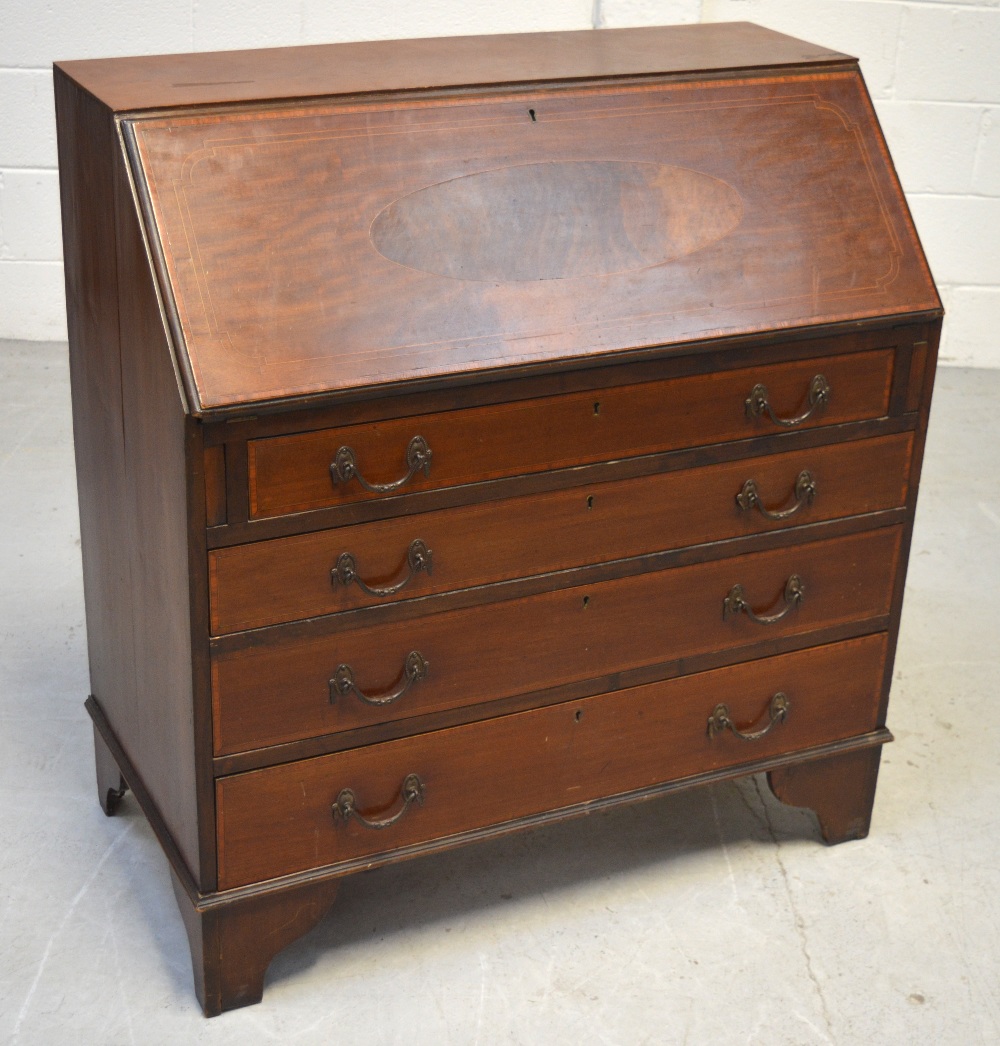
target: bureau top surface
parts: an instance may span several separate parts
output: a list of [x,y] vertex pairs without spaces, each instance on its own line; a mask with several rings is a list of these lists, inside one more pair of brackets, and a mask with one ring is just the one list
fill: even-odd
[[[638,350],[679,351],[720,338],[933,311],[941,308],[859,72],[840,55],[738,24],[695,36],[659,30],[613,34],[602,49],[599,33],[515,37],[506,75],[500,56],[489,60],[480,82],[541,79],[546,47],[562,83],[244,104],[133,115],[124,121],[125,139],[175,352],[193,413],[253,408],[264,403],[608,359]],[[405,84],[418,83],[419,49],[405,41]],[[460,55],[484,41],[434,41],[435,66],[453,43]],[[747,69],[705,77],[705,68],[729,68],[743,47]],[[677,40],[702,40],[685,65]],[[662,75],[604,81],[595,70],[619,77],[660,69]],[[796,68],[759,69],[769,49],[774,63]],[[444,80],[428,67],[427,84]]]
[[378,41],[207,53],[144,56],[59,62],[57,67],[116,112],[154,108],[431,89],[627,77],[666,73],[683,74],[852,61],[845,55],[746,22],[676,26]]

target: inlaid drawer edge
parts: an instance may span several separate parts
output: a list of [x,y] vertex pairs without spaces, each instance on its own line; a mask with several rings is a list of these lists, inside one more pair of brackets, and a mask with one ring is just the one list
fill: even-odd
[[498,603],[534,595],[728,558],[902,525],[909,517],[909,509],[901,507],[864,515],[815,523],[775,533],[754,535],[593,564],[436,594],[431,594],[380,606],[369,606],[210,637],[210,650],[214,653],[230,652],[265,644],[279,637],[307,638],[328,634],[336,627],[355,628],[391,622],[402,622],[489,603]]
[[[878,515],[907,506],[913,436],[898,434],[602,483],[343,528],[209,551],[212,633],[216,636],[324,616],[449,596],[494,585],[639,559],[655,566],[695,561],[712,556],[736,554],[734,542],[794,531],[806,542],[820,536],[812,527],[856,519],[860,526],[879,525]],[[768,518],[767,506],[784,510],[784,518]],[[372,585],[389,587],[380,593],[365,588],[366,574]],[[754,484],[753,500],[746,500],[749,483]]]
[[[397,622],[329,633],[303,640],[284,639],[235,653],[214,652],[211,665],[216,755],[229,754],[332,732],[507,697],[723,649],[750,649],[786,635],[805,634],[881,616],[890,612],[892,572],[899,554],[903,528],[891,527],[536,594],[532,596],[410,619],[403,628]],[[727,617],[722,610],[736,584],[744,586],[747,601],[759,614],[780,612],[777,624],[758,623],[743,613]],[[415,652],[431,667],[395,700],[380,700],[400,690],[409,656]],[[333,689],[340,667],[349,668],[362,695]],[[807,595],[789,604],[786,589],[791,576],[802,576]],[[536,638],[543,627],[558,637],[544,650]]]
[[[848,641],[541,708],[218,780],[220,884],[296,870],[295,864],[330,863],[482,827],[638,790],[724,768],[747,768],[768,757],[797,752],[877,731],[888,636],[880,633]],[[549,767],[543,783],[536,776],[542,765]],[[720,727],[720,709],[733,720]]]
[[816,648],[886,632],[892,623],[889,614],[878,617],[778,639],[750,647],[730,649],[637,668],[547,689],[399,720],[311,737],[213,758],[213,776],[217,778],[398,739],[566,702],[584,700],[616,689],[627,689],[760,660],[809,648]]
[[481,481],[320,508],[285,515],[248,519],[245,512],[238,519],[231,510],[229,523],[208,529],[208,548],[219,548],[409,515],[577,487],[592,483],[610,482],[728,462],[773,453],[780,453],[917,431],[920,417],[909,414],[746,438],[723,443],[596,462],[547,471]]
[[[680,449],[707,446],[780,432],[793,427],[821,428],[845,422],[888,417],[895,349],[882,349],[837,356],[800,359],[778,364],[752,364],[740,369],[442,412],[248,441],[249,517],[264,518],[422,490],[445,488],[482,479],[494,479]],[[663,416],[683,419],[683,425],[663,426]]]
[[381,853],[373,857],[365,857],[271,878],[247,885],[224,888],[200,899],[206,909],[231,903],[233,899],[280,891],[299,884],[337,878],[360,871],[394,864],[417,857],[428,856],[466,844],[491,839],[636,802],[652,800],[701,785],[712,784],[851,752],[858,752],[891,743],[896,739],[888,728],[880,728],[858,736],[774,757],[671,781],[645,788],[517,819],[511,821]]
[[530,399],[746,368],[745,356],[750,355],[762,365],[838,356],[863,352],[908,350],[915,341],[927,338],[933,315],[915,314],[868,321],[865,329],[843,329],[842,325],[768,331],[713,339],[708,343],[690,342],[680,352],[677,346],[648,347],[580,360],[563,360],[543,369],[532,366],[454,375],[446,382],[410,380],[401,384],[379,386],[374,397],[371,389],[348,390],[209,411],[204,415],[208,426],[207,445],[234,439],[277,436],[327,429],[336,424],[355,424],[453,410],[456,390],[461,390],[462,406],[483,406]]

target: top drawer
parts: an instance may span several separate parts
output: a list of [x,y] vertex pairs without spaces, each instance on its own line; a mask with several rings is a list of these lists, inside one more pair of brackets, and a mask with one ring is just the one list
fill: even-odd
[[363,500],[758,436],[776,432],[876,418],[887,415],[894,353],[886,349],[753,367],[381,421],[250,441],[248,451],[250,518],[259,518],[312,510]]

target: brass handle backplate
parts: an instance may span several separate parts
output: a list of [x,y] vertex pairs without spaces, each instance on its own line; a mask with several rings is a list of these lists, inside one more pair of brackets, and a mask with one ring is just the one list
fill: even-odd
[[336,483],[346,483],[352,479],[356,479],[363,489],[372,493],[390,493],[400,488],[421,471],[428,477],[432,458],[432,452],[426,440],[420,435],[416,435],[409,442],[406,453],[407,473],[398,480],[384,484],[367,482],[358,469],[356,452],[350,447],[345,445],[340,447],[330,468],[331,479]]
[[736,499],[739,508],[745,512],[755,508],[767,519],[775,521],[783,520],[792,516],[806,505],[812,502],[817,490],[815,480],[810,471],[804,470],[799,473],[794,486],[795,503],[791,507],[781,510],[767,509],[763,504],[756,481],[752,478],[747,479]]
[[340,583],[346,588],[353,582],[366,593],[375,597],[388,597],[398,593],[422,570],[431,575],[433,554],[422,539],[414,539],[407,550],[407,561],[409,573],[395,585],[380,587],[370,586],[359,576],[356,558],[351,552],[345,552],[339,557],[336,565],[331,571],[331,582],[335,588]]
[[830,401],[831,388],[823,374],[816,374],[810,382],[808,393],[808,406],[803,413],[791,418],[780,418],[774,413],[769,401],[768,388],[762,382],[755,385],[745,403],[747,417],[759,417],[766,413],[772,422],[780,426],[791,427],[803,423]]
[[396,689],[385,694],[377,696],[367,695],[358,688],[350,665],[342,663],[338,667],[333,677],[329,681],[329,699],[332,704],[337,697],[352,693],[364,703],[375,706],[383,706],[388,705],[402,697],[411,685],[426,677],[430,665],[419,652],[415,650],[408,654],[405,662],[402,681]]
[[778,622],[803,602],[805,590],[804,582],[796,573],[787,579],[783,597],[785,605],[783,609],[773,614],[768,615],[755,612],[745,598],[743,587],[739,584],[734,585],[724,600],[724,620],[742,612],[756,622],[766,625]]
[[390,827],[398,822],[413,803],[423,805],[425,791],[423,783],[417,774],[411,773],[404,779],[400,791],[401,807],[396,813],[384,819],[374,820],[368,819],[358,811],[356,794],[351,788],[342,789],[332,807],[332,815],[335,821],[340,817],[346,824],[352,817],[365,827],[374,830],[382,830]]
[[733,735],[744,741],[754,741],[762,739],[779,723],[784,722],[790,710],[790,702],[786,694],[779,692],[773,695],[768,706],[769,722],[763,728],[756,731],[746,732],[738,729],[732,720],[728,705],[724,703],[717,704],[708,719],[708,737],[712,738],[728,729]]

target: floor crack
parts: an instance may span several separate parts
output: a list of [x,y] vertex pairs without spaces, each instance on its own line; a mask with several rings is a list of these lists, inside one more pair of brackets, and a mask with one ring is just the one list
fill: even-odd
[[798,936],[807,974],[814,987],[818,998],[827,1035],[827,1040],[831,1043],[835,1042],[831,1016],[821,984],[815,972],[809,947],[805,921],[799,910],[791,888],[790,880],[781,850],[781,844],[775,831],[760,784],[759,777],[753,777],[754,785],[761,803],[764,824],[772,842],[796,932]]

